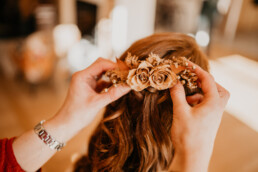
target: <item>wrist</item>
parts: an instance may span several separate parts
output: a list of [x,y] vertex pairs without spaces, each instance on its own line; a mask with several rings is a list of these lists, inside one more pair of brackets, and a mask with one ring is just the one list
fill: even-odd
[[210,159],[210,155],[208,152],[201,150],[193,150],[191,151],[180,151],[182,152],[177,151],[175,152],[173,160],[171,165],[170,170],[176,171],[191,172],[207,172]]
[[52,118],[46,121],[43,125],[47,132],[57,140],[60,142],[66,143],[67,142],[79,132],[82,128],[79,124],[78,126],[75,121],[67,116],[65,115],[63,115],[59,112]]
[[44,123],[44,128],[57,140],[65,143],[68,141],[84,128],[89,126],[89,134],[91,134],[98,125],[100,122],[103,116],[103,109],[97,113],[98,112],[93,112],[88,109],[88,113],[72,113],[68,110],[66,108],[62,108],[54,117],[48,120]]

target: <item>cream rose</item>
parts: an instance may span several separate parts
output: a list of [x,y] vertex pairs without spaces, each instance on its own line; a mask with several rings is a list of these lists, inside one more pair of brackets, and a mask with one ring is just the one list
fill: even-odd
[[176,84],[178,79],[177,80],[177,75],[171,70],[170,65],[160,65],[155,67],[151,70],[150,75],[149,82],[150,80],[150,86],[158,90],[163,90],[172,87]]
[[142,62],[141,62],[137,69],[133,69],[129,71],[129,73],[127,77],[127,83],[133,90],[137,91],[141,91],[146,88],[150,85],[149,79],[150,73],[150,69],[152,66],[151,64],[145,61],[144,61]]

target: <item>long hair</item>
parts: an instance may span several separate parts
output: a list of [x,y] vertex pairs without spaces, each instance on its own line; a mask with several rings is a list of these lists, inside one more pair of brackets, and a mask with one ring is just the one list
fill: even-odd
[[[127,171],[138,172],[157,171],[167,170],[173,159],[173,148],[170,131],[173,118],[173,104],[169,94],[169,90],[152,92],[144,90],[140,92],[132,91],[127,94],[116,101],[108,105],[104,113],[104,118],[97,128],[91,139],[87,156],[83,157],[75,164],[75,172],[88,171],[109,171],[114,172]],[[201,52],[194,39],[186,35],[178,33],[162,33],[149,36],[134,43],[121,55],[120,59],[124,61],[128,52],[139,57],[140,60],[145,60],[151,52],[158,55],[162,58],[169,58],[182,56],[187,57],[207,71],[208,71],[208,64],[206,56]]]

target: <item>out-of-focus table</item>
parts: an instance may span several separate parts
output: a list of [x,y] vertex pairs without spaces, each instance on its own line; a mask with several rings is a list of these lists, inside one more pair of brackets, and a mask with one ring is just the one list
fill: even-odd
[[210,61],[211,68],[211,72],[215,78],[216,81],[230,91],[231,96],[224,114],[222,121],[216,140],[213,154],[210,165],[209,172],[254,172],[258,171],[258,62],[249,59],[239,55],[232,55],[230,56],[222,57]]

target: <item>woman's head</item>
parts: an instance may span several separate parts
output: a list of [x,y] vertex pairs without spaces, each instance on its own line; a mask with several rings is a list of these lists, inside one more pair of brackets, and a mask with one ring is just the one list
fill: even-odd
[[153,53],[158,55],[162,58],[172,58],[173,56],[178,57],[191,57],[191,61],[192,61],[202,67],[203,69],[208,70],[208,63],[205,55],[200,50],[198,46],[193,38],[187,35],[179,33],[158,33],[160,34],[155,34],[139,40],[137,41],[133,44],[122,54],[120,58],[121,60],[125,60],[126,57],[128,52],[139,57],[140,60],[145,60],[148,56],[149,54]]
[[[140,92],[132,91],[118,100],[108,105],[104,114],[104,119],[98,127],[90,142],[88,157],[80,160],[77,164],[77,170],[82,169],[93,171],[159,171],[166,170],[169,166],[173,157],[173,148],[170,134],[170,130],[173,118],[173,104],[170,98],[168,90],[157,91],[153,92],[146,89]],[[199,49],[193,38],[183,34],[175,33],[163,33],[153,35],[140,40],[135,43],[121,55],[120,59],[124,62],[128,52],[139,57],[139,60],[144,60],[152,53],[156,54],[165,59],[170,59],[173,57],[191,57],[192,61],[208,71],[208,65],[206,57]]]

